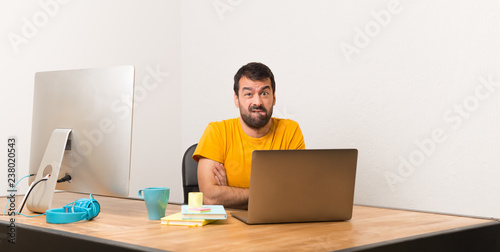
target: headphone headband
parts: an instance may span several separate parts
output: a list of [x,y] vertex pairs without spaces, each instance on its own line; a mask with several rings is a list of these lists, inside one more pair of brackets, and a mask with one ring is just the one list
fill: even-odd
[[100,206],[98,202],[90,194],[90,198],[83,198],[76,201],[72,202],[61,208],[49,209],[46,212],[46,219],[47,223],[60,224],[70,223],[79,221],[84,220],[91,220],[99,214],[100,210]]

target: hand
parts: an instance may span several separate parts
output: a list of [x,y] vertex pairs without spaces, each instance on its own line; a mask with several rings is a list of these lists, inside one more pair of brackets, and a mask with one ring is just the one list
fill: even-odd
[[216,181],[219,186],[228,186],[227,178],[225,169],[223,164],[218,162],[216,163],[215,164],[215,168],[212,170],[214,174],[215,178]]

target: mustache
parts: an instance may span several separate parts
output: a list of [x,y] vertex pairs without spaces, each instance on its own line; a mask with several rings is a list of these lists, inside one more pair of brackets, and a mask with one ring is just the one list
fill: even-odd
[[259,110],[263,111],[267,113],[267,109],[265,107],[261,106],[250,106],[249,109],[250,112],[253,112],[255,110]]

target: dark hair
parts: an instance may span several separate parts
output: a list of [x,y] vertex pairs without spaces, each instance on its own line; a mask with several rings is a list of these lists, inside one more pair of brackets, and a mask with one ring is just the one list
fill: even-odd
[[273,95],[275,92],[275,83],[274,76],[270,68],[263,64],[258,62],[251,62],[241,67],[237,72],[234,77],[234,84],[233,88],[236,95],[239,96],[238,92],[239,90],[239,81],[243,75],[244,76],[251,80],[256,81],[261,81],[269,78],[271,80],[271,84]]

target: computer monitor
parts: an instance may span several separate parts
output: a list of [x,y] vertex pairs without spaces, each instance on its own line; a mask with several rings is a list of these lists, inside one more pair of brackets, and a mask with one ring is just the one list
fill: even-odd
[[[134,84],[134,66],[120,66],[117,67],[40,72],[35,74],[30,162],[29,170],[31,174],[36,174],[36,178],[30,177],[30,184],[49,174],[50,178],[34,187],[26,202],[29,210],[33,212],[44,212],[51,207],[52,196],[55,189],[75,192],[127,197],[129,188],[132,135]],[[67,174],[71,176],[71,182],[55,183]]]

